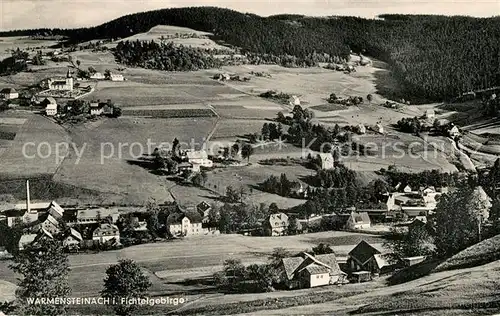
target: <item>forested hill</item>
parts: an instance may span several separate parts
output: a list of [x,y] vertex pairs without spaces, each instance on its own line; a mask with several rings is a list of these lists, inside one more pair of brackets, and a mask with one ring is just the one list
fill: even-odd
[[[159,24],[181,26],[213,33],[215,38],[241,48],[243,52],[279,55],[291,55],[302,58],[315,53],[323,53],[344,58],[348,56],[350,51],[359,52],[363,51],[368,55],[388,62],[406,95],[436,100],[452,98],[463,92],[500,85],[500,18],[481,18],[432,16],[384,15],[377,19],[366,19],[350,17],[336,17],[322,18],[297,15],[279,15],[266,18],[225,9],[210,7],[195,7],[158,10],[128,15],[95,27],[70,30],[42,30],[48,33],[68,36],[75,43],[95,39],[127,37],[137,33],[144,32]],[[0,35],[30,35],[39,34],[41,30],[29,30],[20,32],[5,32]]]

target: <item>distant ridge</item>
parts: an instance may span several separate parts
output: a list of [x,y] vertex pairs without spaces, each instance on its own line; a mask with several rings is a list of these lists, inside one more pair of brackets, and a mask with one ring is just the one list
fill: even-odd
[[290,14],[283,14],[266,17],[215,7],[189,7],[157,10],[127,15],[95,27],[70,30],[47,29],[1,32],[0,36],[60,35],[67,36],[69,45],[96,39],[109,39],[126,38],[139,33],[143,33],[158,25],[172,25],[212,33],[212,38],[240,48],[243,53],[266,54],[314,59],[314,54],[326,54],[344,59],[349,58],[351,51],[380,59],[388,63],[401,89],[390,98],[410,100],[414,103],[449,100],[466,91],[478,90],[500,85],[500,47],[497,42],[500,38],[499,17],[489,18],[477,18],[458,16],[451,17],[427,15],[380,15],[378,19],[367,19],[351,17],[321,18]]

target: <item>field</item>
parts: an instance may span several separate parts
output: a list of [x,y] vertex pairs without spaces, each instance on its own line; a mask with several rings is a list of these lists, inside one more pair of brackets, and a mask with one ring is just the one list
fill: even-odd
[[71,129],[70,133],[77,149],[84,152],[79,159],[74,151],[66,158],[55,176],[55,180],[67,184],[75,185],[104,192],[108,192],[124,196],[125,201],[140,203],[145,203],[149,197],[156,198],[159,202],[172,200],[167,188],[176,185],[149,170],[143,156],[149,154],[162,143],[171,143],[174,138],[178,138],[183,148],[190,148],[193,143],[197,149],[214,125],[214,120],[204,118],[170,119],[167,124],[164,119],[134,118],[123,117],[118,119],[110,119],[103,121],[97,126],[77,126]]
[[229,138],[234,140],[238,136],[242,136],[246,134],[260,133],[264,123],[269,123],[268,121],[262,120],[246,120],[226,119],[220,121],[217,125],[215,132],[211,138],[212,140]]
[[18,47],[23,50],[32,49],[40,50],[41,49],[43,50],[58,43],[57,41],[49,40],[37,40],[31,39],[27,37],[2,37],[0,40],[0,60],[4,59],[11,56],[10,51],[8,50],[15,49]]
[[[66,149],[57,145],[63,143],[70,141],[68,135],[63,128],[47,118],[29,113],[13,113],[7,112],[0,114],[4,121],[9,120],[17,124],[1,124],[0,131],[8,129],[10,133],[15,133],[15,139],[8,139],[3,145],[4,150],[1,154],[1,165],[0,174],[5,177],[22,177],[31,175],[35,175],[54,174],[60,162],[61,161],[57,161],[55,154],[57,150],[63,158],[66,153]],[[12,121],[12,115],[21,117],[14,117],[15,121]]]
[[[164,25],[158,25],[149,30],[148,32],[136,34],[130,37],[125,38],[108,45],[111,47],[121,41],[134,41],[138,40],[143,41],[152,41],[161,42],[163,37],[165,43],[173,42],[174,44],[206,49],[219,49],[230,50],[226,47],[220,45],[207,37],[213,34],[205,32],[197,31],[188,28]],[[198,37],[187,38],[185,36],[195,35]]]

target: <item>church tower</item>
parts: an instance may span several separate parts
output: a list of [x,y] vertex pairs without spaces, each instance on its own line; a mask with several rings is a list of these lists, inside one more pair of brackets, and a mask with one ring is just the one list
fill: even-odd
[[72,91],[73,89],[74,83],[72,74],[69,68],[68,69],[66,77],[66,82],[67,90],[68,90]]

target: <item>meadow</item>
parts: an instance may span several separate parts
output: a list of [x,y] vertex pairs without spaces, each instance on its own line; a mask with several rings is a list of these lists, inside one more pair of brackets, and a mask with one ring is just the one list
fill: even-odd
[[[150,290],[150,295],[170,295],[174,293],[183,293],[190,299],[197,298],[196,289],[207,288],[200,285],[194,288],[179,283],[180,279],[184,280],[190,277],[189,272],[198,271],[205,271],[205,276],[209,276],[215,267],[219,267],[225,259],[234,258],[242,259],[243,263],[264,262],[275,247],[283,247],[292,252],[300,252],[315,246],[326,239],[330,240],[332,248],[337,254],[345,256],[355,245],[358,240],[365,238],[370,241],[375,241],[374,246],[381,249],[381,241],[376,236],[344,232],[322,232],[313,234],[279,237],[251,237],[239,235],[226,235],[202,237],[193,237],[174,241],[139,245],[113,251],[73,255],[69,257],[71,269],[70,276],[70,285],[72,289],[72,296],[77,297],[97,296],[102,287],[105,270],[109,265],[116,263],[119,259],[128,258],[137,262],[151,278],[153,286]],[[16,276],[8,269],[9,261],[0,261],[0,279],[7,282],[16,283]],[[168,281],[174,277],[178,279],[172,283]],[[284,291],[282,295],[291,295]],[[327,239],[337,237],[341,239]],[[190,249],[188,254],[185,249]]]

